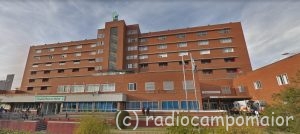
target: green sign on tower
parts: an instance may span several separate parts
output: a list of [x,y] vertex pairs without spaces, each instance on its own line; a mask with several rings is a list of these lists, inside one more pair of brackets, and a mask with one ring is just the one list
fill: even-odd
[[113,12],[112,15],[113,21],[117,21],[118,19],[118,13],[117,12]]

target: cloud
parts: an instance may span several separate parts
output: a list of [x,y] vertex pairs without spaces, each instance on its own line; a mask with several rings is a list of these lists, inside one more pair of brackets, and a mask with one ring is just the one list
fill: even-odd
[[32,45],[61,42],[75,40],[80,40],[88,38],[95,38],[97,29],[104,27],[105,22],[110,21],[112,12],[116,11],[120,14],[119,18],[125,20],[127,24],[139,24],[142,32],[160,31],[170,29],[223,23],[241,21],[243,26],[245,36],[253,68],[257,68],[270,63],[270,61],[281,59],[282,57],[281,53],[290,52],[300,52],[298,43],[300,40],[297,36],[300,34],[300,18],[298,14],[300,10],[300,2],[290,1],[263,2],[257,1],[253,2],[233,1],[162,1],[158,0],[154,1],[102,1],[90,0],[86,1],[74,0],[61,1],[57,0],[43,0],[23,1],[14,0],[10,1],[1,1],[0,10],[0,51],[1,55],[0,60],[1,64],[0,69],[0,78],[4,78],[7,73],[15,73],[16,77],[13,87],[19,87],[21,81],[29,48]]

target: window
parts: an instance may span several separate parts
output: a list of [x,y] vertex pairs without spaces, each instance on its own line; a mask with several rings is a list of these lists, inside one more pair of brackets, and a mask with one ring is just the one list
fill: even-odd
[[[184,81],[186,82],[182,81],[183,90],[187,89],[185,90],[192,90],[190,89],[194,90],[195,88],[194,89],[194,84],[192,80],[188,80]],[[186,84],[186,88],[185,86]]]
[[27,89],[28,91],[32,91],[33,89],[33,87],[27,87]]
[[77,57],[81,56],[81,53],[75,53],[76,58]]
[[32,67],[38,67],[38,64],[33,64]]
[[35,79],[29,79],[29,83],[31,83],[35,82]]
[[71,72],[79,72],[79,68],[75,68],[71,70],[73,71]]
[[35,53],[41,53],[43,51],[41,50],[35,50]]
[[235,62],[235,58],[224,58],[224,62]]
[[44,78],[43,77],[42,82],[48,82],[49,80],[49,78]]
[[145,38],[141,39],[140,40],[141,43],[146,42],[147,42],[147,39]]
[[237,68],[230,68],[226,69],[227,73],[236,73],[237,72]]
[[167,45],[165,44],[160,44],[156,47],[159,49],[166,49],[167,47]]
[[207,40],[202,40],[198,42],[198,45],[208,45],[209,43],[209,41]]
[[51,59],[55,58],[51,55],[47,57],[49,58],[47,59]]
[[104,34],[103,33],[99,33],[98,36],[98,38],[104,38]]
[[138,46],[128,46],[128,51],[133,51],[137,50]]
[[185,42],[180,42],[182,43],[178,43],[177,46],[180,47],[187,47],[187,43]]
[[140,107],[141,103],[138,101],[128,101],[130,102],[126,102],[126,109],[131,110],[140,110],[141,109],[141,105]]
[[174,82],[172,81],[163,81],[163,89],[166,90],[174,90]]
[[139,49],[139,51],[147,51],[148,49],[148,47],[146,46],[140,46]]
[[179,52],[178,55],[181,56],[188,56],[188,52]]
[[148,64],[140,64],[140,68],[148,68]]
[[234,52],[234,48],[224,48],[223,51],[225,53],[229,53]]
[[73,63],[76,64],[80,64],[80,60],[74,60]]
[[146,108],[148,107],[153,110],[158,110],[158,102],[156,101],[143,101],[142,104],[143,107]]
[[58,65],[65,65],[67,63],[63,61],[58,63],[60,64]]
[[64,73],[64,69],[60,69],[59,68],[58,73]]
[[178,110],[179,108],[179,102],[177,101],[162,101],[162,110]]
[[230,38],[221,38],[223,39],[219,39],[220,43],[231,43],[232,41],[232,39]]
[[75,112],[76,110],[76,102],[63,102],[62,107],[63,105],[62,110],[64,112]]
[[128,55],[130,56],[126,56],[127,61],[128,60],[137,59],[137,55]]
[[52,66],[52,63],[46,63],[45,66]]
[[94,63],[95,61],[95,59],[88,59],[89,64],[90,63]]
[[222,86],[221,89],[222,94],[231,94],[231,90],[229,86]]
[[[184,65],[188,65],[189,63],[189,61],[184,61]],[[182,61],[179,61],[179,65],[182,65]]]
[[104,45],[104,41],[99,41],[101,42],[97,42],[97,46],[103,46]]
[[129,69],[133,68],[133,64],[127,64],[127,68]]
[[226,29],[222,29],[218,31],[218,33],[223,34],[229,33],[230,31],[230,29],[228,28],[224,28]]
[[61,48],[63,49],[61,50],[68,50],[68,47],[66,46]]
[[199,109],[199,107],[198,109],[199,105],[197,101],[181,101],[181,109],[187,110],[187,109],[191,110],[195,110]]
[[238,87],[239,92],[245,92],[245,87],[241,85],[239,86]]
[[177,38],[185,38],[186,35],[184,34],[179,34],[178,33]]
[[285,85],[289,83],[288,81],[288,77],[287,74],[283,74],[276,76],[276,78],[279,86],[280,85]]
[[208,75],[213,74],[213,70],[211,69],[206,69],[202,70],[202,72],[204,75]]
[[201,62],[201,64],[207,64],[211,63],[211,59],[202,59]]
[[98,49],[97,53],[100,54],[102,54],[103,53],[103,49]]
[[129,69],[133,68],[137,68],[137,63],[133,63],[135,64],[127,64],[127,68]]
[[148,59],[148,55],[141,55],[140,54],[139,59]]
[[40,57],[38,56],[34,56],[34,59],[39,60],[40,60]]
[[49,48],[48,51],[50,52],[54,52],[55,49],[53,48]]
[[95,70],[98,71],[102,70],[102,66],[97,66],[96,65]]
[[165,36],[162,36],[158,37],[158,40],[166,40],[167,37]]
[[67,56],[67,54],[63,54],[62,53],[61,58],[66,58]]
[[93,48],[97,46],[96,44],[91,44],[90,47]]
[[166,62],[160,62],[159,65],[159,67],[167,67],[168,65],[168,63]]
[[131,91],[136,91],[136,83],[128,83],[128,90]]
[[31,75],[36,75],[37,73],[37,71],[31,71]]
[[155,82],[145,82],[145,89],[146,91],[150,91],[155,90]]
[[210,54],[210,50],[200,50],[200,54],[203,55]]
[[94,71],[96,69],[93,67],[88,67],[88,71]]
[[79,49],[83,48],[82,47],[82,45],[78,45],[74,48]]
[[114,92],[115,90],[115,83],[110,83],[112,84],[101,84],[101,91],[104,92]]
[[255,81],[254,83],[253,81],[254,87],[256,90],[258,89],[261,89],[262,87],[261,81]]
[[96,55],[98,53],[95,51],[93,51],[88,54],[92,55]]
[[50,70],[46,70],[45,69],[44,74],[50,74]]
[[158,54],[159,59],[160,58],[164,58],[168,57],[167,53],[162,53],[164,54]]
[[128,35],[137,34],[137,30],[128,30],[127,33]]
[[93,108],[93,102],[79,102],[78,105],[78,112],[92,112]]
[[60,85],[59,87],[58,85],[57,92],[58,93],[69,93],[70,91],[70,86]]
[[138,42],[137,41],[139,40],[136,38],[128,38],[128,43]]
[[47,90],[47,86],[42,86],[40,90]]
[[83,85],[72,85],[71,88],[71,92],[73,93],[84,92],[84,90],[85,86]]
[[90,84],[86,86],[86,92],[99,92],[100,90],[100,85],[98,84]]
[[96,58],[95,61],[98,62],[103,62],[103,58]]
[[199,36],[206,36],[208,34],[207,31],[201,31],[196,34]]

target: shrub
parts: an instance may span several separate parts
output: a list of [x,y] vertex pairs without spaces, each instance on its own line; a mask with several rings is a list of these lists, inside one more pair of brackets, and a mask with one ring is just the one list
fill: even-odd
[[[125,117],[129,116],[129,112],[128,111],[124,111],[120,110],[122,111],[117,111],[115,115],[116,126],[117,124],[121,129],[125,129],[126,127],[124,123],[123,125],[123,121]],[[130,120],[127,118],[125,121],[126,124],[128,124]],[[116,122],[117,115],[119,114],[118,120]]]
[[[284,89],[279,93],[273,95],[274,102],[271,106],[267,107],[264,114],[270,117],[276,117],[281,116],[285,117],[288,116],[293,116],[295,120],[289,120],[289,125],[287,126],[286,127],[285,122],[283,126],[277,126],[274,122],[274,126],[270,125],[267,130],[271,133],[276,132],[284,132],[299,133],[300,131],[300,80],[300,71],[296,74],[296,78],[292,78],[291,80],[292,82],[289,86]],[[271,119],[268,121],[271,122]]]
[[[181,124],[181,121],[184,115],[182,114],[178,115],[180,116],[176,116],[176,119],[175,117],[173,124],[175,125],[173,126],[167,127],[167,133],[170,134],[197,134],[197,130],[195,128],[192,124],[191,122],[191,118],[189,117],[188,121],[189,121],[187,125],[186,124],[186,122],[183,122],[185,125]],[[176,121],[179,120],[178,124],[176,124]]]
[[20,131],[12,130],[4,129],[0,129],[0,134],[30,134],[30,132]]
[[81,119],[79,127],[76,130],[76,134],[108,134],[110,133],[110,129],[108,125],[104,122],[104,120],[98,117],[94,116],[86,116]]

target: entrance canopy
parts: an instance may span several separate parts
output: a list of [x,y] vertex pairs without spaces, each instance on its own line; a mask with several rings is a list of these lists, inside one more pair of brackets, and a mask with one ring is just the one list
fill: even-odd
[[224,100],[240,100],[251,99],[251,97],[249,96],[207,96],[202,98],[205,100],[210,99],[211,100],[215,100],[213,99],[217,100],[221,99]]
[[115,101],[117,102],[122,101],[126,101],[127,99],[126,95],[121,93],[116,93],[114,94],[69,94],[45,95],[30,95],[26,94],[18,95],[17,94],[11,95],[1,95],[0,98],[0,102],[5,103],[9,103],[28,102],[82,102],[109,101]]

